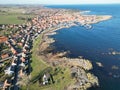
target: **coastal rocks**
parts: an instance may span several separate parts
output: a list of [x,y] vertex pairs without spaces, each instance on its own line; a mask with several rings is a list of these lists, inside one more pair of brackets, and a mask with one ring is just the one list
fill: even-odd
[[71,70],[71,76],[76,78],[76,82],[73,86],[72,88],[71,85],[69,89],[69,86],[67,90],[73,90],[73,88],[76,88],[76,90],[78,89],[79,90],[86,90],[91,87],[94,86],[98,86],[99,84],[98,78],[92,74],[87,71],[93,68],[91,62],[88,60],[76,58],[77,59],[71,59],[65,58],[69,61],[67,63],[72,67]]
[[85,70],[91,70],[93,68],[92,64],[89,60],[81,58],[68,58],[64,56],[66,55],[70,52],[61,52],[59,53],[54,54],[50,53],[47,53],[46,57],[47,56],[48,59],[49,57],[49,62],[53,62],[57,61],[58,62],[66,65],[71,67],[72,66],[80,67],[84,69]]
[[41,42],[40,49],[38,50],[43,51],[47,49],[47,47],[49,47],[51,43],[55,42],[56,41],[52,38],[47,38],[49,37],[45,36],[42,43]]
[[88,60],[81,58],[68,58],[64,56],[65,54],[66,56],[67,52],[60,52],[62,53],[53,54],[55,55],[51,54],[47,55],[47,59],[50,65],[50,63],[52,63],[51,65],[55,67],[56,66],[65,66],[66,68],[70,68],[71,72],[71,78],[75,78],[76,82],[75,83],[68,86],[67,85],[67,89],[65,90],[74,90],[72,89],[81,90],[86,90],[91,87],[93,86],[97,86],[99,85],[98,78],[92,74],[88,72],[90,71],[88,70],[91,70],[93,68],[92,63]]
[[97,15],[99,16],[94,15],[90,16],[92,15],[83,15],[87,18],[86,21],[83,23],[88,24],[92,24],[97,23],[103,21],[108,20],[112,18],[112,16],[108,15]]
[[49,36],[50,35],[54,35],[58,33],[51,31],[53,32],[46,33],[45,35]]
[[[105,20],[108,20],[112,18],[112,16],[109,15],[98,15],[96,16],[96,15],[83,15],[83,17],[81,18],[81,17],[78,17],[78,19],[77,19],[77,23],[79,23],[82,26],[86,27],[87,29],[91,29],[92,27],[91,24],[98,23],[98,22],[105,21]],[[82,19],[82,20],[81,20]]]
[[51,31],[45,33],[45,31],[42,39],[43,40],[41,44],[40,45],[39,52],[41,53],[45,53],[43,54],[42,54],[41,58],[46,61],[46,62],[54,67],[59,66],[66,66],[66,68],[70,68],[71,70],[71,75],[72,77],[70,78],[75,78],[76,80],[77,81],[73,84],[69,86],[67,86],[67,90],[74,90],[72,89],[81,90],[86,90],[91,87],[93,86],[97,86],[99,85],[98,78],[92,74],[88,72],[90,71],[88,70],[91,70],[93,68],[92,63],[88,60],[81,58],[83,57],[73,58],[67,58],[66,55],[70,52],[64,51],[66,52],[57,52],[55,53],[54,51],[54,53],[48,50],[52,49],[51,50],[54,48],[51,48],[51,44],[55,42],[56,41],[52,38],[49,38],[48,36],[53,34],[57,34],[55,33],[54,33],[57,29],[56,30],[52,29]]
[[114,70],[118,70],[120,68],[118,66],[114,65],[113,65],[111,69]]
[[[88,60],[81,58],[83,57],[75,58],[67,58],[66,55],[70,52],[65,51],[67,52],[52,53],[54,52],[48,52],[44,55],[42,55],[43,60],[44,60],[48,63],[54,67],[59,66],[65,66],[66,68],[70,68],[71,70],[71,78],[75,78],[76,80],[77,81],[73,84],[69,86],[68,85],[66,90],[74,90],[72,89],[81,90],[86,90],[91,87],[93,86],[97,86],[99,85],[98,78],[92,74],[88,72],[90,71],[88,70],[91,70],[93,68],[92,63]],[[46,44],[41,44],[40,47],[40,49],[41,47],[40,52],[45,52],[49,50],[47,50],[50,45],[50,43],[52,43],[52,41],[50,42],[48,41],[45,42],[49,45],[47,47],[44,45]],[[48,39],[45,40],[51,39],[50,38],[43,36]],[[46,48],[43,49],[43,46],[46,47]],[[43,43],[45,43],[44,41]],[[42,50],[44,51],[41,51]]]
[[93,85],[91,86],[99,86],[98,79],[97,77],[90,73],[87,73],[87,76],[89,80],[89,83]]
[[97,22],[108,20],[112,18],[112,16],[110,15],[99,15],[101,16],[97,16],[96,19]]
[[80,67],[84,69],[85,70],[89,70],[93,68],[91,62],[88,60],[76,58],[74,59],[68,59],[68,64],[71,65]]
[[99,67],[103,67],[103,64],[99,62],[96,62],[96,63]]
[[110,55],[120,55],[120,52],[114,51],[107,53]]
[[111,51],[104,53],[101,54],[106,55],[114,55],[112,56],[120,55],[120,52],[119,51],[111,50]]
[[86,90],[91,87],[94,86],[98,86],[99,85],[98,80],[98,78],[92,74],[90,73],[84,72],[86,71],[79,67],[72,67],[71,69],[71,73],[72,77],[76,79],[76,83],[73,85],[69,85],[67,88],[67,90],[75,90],[73,89],[78,90]]

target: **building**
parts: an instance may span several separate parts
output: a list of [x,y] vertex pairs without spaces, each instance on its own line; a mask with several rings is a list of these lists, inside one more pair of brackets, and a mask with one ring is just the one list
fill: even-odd
[[8,38],[4,36],[0,36],[0,43],[6,42],[8,39]]
[[9,57],[9,54],[2,54],[1,57],[3,59]]
[[43,78],[43,85],[45,85],[49,83],[50,79],[50,75],[51,74],[48,73],[44,74],[42,80]]

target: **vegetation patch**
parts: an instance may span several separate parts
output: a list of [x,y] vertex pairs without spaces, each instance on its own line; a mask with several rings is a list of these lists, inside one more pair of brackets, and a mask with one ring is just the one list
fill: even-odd
[[[38,49],[39,51],[39,47],[42,37],[42,35],[41,35],[34,41],[32,51],[32,60],[31,67],[32,65],[31,79],[28,85],[29,86],[23,86],[22,85],[21,90],[27,90],[25,89],[34,90],[64,90],[64,88],[73,83],[75,83],[75,80],[71,78],[70,71],[70,69],[68,67],[60,66],[53,67],[49,65],[41,59],[39,55],[37,55]],[[51,75],[53,80],[48,83],[47,85],[43,85],[42,83],[42,79],[44,74],[48,72]]]
[[25,21],[29,18],[31,18],[35,16],[33,15],[29,15],[19,14],[15,15],[17,14],[12,14],[8,15],[10,14],[6,14],[4,15],[0,15],[0,24],[21,24],[25,23]]

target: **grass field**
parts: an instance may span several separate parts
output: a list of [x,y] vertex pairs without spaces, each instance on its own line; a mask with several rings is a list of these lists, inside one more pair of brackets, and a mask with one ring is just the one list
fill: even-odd
[[[25,23],[25,20],[21,20],[17,18],[19,17],[28,18],[31,18],[35,16],[36,15],[29,13],[31,14],[27,14],[27,12],[26,8],[20,8],[18,7],[15,6],[11,7],[0,7],[0,24],[21,24]],[[31,9],[30,8],[30,10],[31,10]]]
[[38,82],[35,83],[29,86],[29,90],[64,90],[65,87],[75,82],[71,77],[70,74],[70,70],[68,68],[64,69],[66,68],[61,68],[61,69],[63,73],[64,71],[64,75],[62,72],[61,74],[61,71],[59,72],[58,73],[56,76],[54,76],[55,83],[50,85],[42,86],[40,86]]
[[29,15],[19,14],[15,15],[17,14],[7,14],[3,15],[0,15],[0,24],[21,24],[25,23],[25,20],[21,20],[17,18],[19,17],[30,18],[34,17],[34,15]]
[[42,35],[40,35],[37,40],[33,43],[32,56],[32,61],[31,65],[33,70],[31,74],[32,78],[37,77],[35,76],[39,75],[40,72],[46,68],[50,66],[42,60],[41,59],[37,54],[37,52],[39,49],[39,45],[41,41]]
[[45,71],[46,68],[52,68],[51,71],[51,73],[55,73],[55,68],[59,68],[59,69],[56,75],[53,76],[55,82],[56,83],[45,86],[40,86],[38,81],[37,81],[34,83],[29,82],[31,83],[27,86],[25,86],[21,87],[21,90],[27,90],[28,87],[29,89],[30,90],[64,90],[64,87],[69,86],[67,85],[71,85],[70,84],[75,82],[75,80],[71,78],[70,71],[70,69],[66,67],[62,66],[52,67],[46,63],[42,60],[41,60],[40,56],[37,55],[37,51],[39,50],[39,43],[40,45],[42,35],[40,35],[37,40],[34,41],[33,46],[32,53],[33,51],[32,56],[32,61],[31,65],[33,70],[31,73],[31,79],[33,80],[40,75],[40,73]]

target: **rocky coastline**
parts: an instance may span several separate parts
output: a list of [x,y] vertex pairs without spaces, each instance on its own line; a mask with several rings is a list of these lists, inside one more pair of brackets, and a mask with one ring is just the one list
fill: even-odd
[[[68,68],[71,70],[71,73],[70,73],[72,77],[73,78],[75,79],[75,83],[67,86],[66,88],[65,86],[65,90],[74,90],[72,89],[79,90],[86,90],[91,87],[94,86],[99,86],[99,81],[97,77],[89,71],[93,68],[92,64],[93,63],[89,61],[91,60],[87,60],[79,57],[77,58],[70,58],[66,57],[68,51],[62,52],[53,52],[51,51],[55,48],[50,47],[52,46],[50,45],[56,41],[54,39],[49,37],[51,35],[57,34],[56,31],[61,29],[64,28],[70,28],[70,27],[78,25],[77,23],[82,26],[86,26],[85,27],[90,25],[96,23],[106,20],[110,19],[113,16],[106,15],[106,16],[86,15],[82,15],[82,16],[78,14],[80,12],[73,12],[72,10],[72,13],[66,10],[59,10],[57,12],[59,11],[59,13],[55,14],[55,16],[49,16],[49,14],[46,20],[46,18],[40,19],[37,17],[32,20],[34,26],[38,28],[42,28],[44,29],[41,34],[42,34],[42,40],[39,46],[38,54],[42,59],[43,60],[53,67],[59,66],[63,67]],[[53,14],[53,9],[51,9],[50,10]],[[64,13],[63,16],[60,12]],[[47,10],[46,9],[44,13],[46,13]],[[42,18],[44,16],[43,14]],[[40,24],[43,23],[43,25]],[[47,26],[48,24],[49,26],[49,27]],[[46,26],[45,24],[46,22]],[[52,20],[54,21],[51,21]]]
[[50,45],[56,41],[54,39],[49,37],[51,35],[56,34],[56,32],[55,31],[60,29],[50,29],[52,30],[48,32],[44,32],[42,39],[42,41],[39,47],[39,54],[42,59],[50,65],[54,67],[57,66],[65,66],[66,68],[70,68],[71,72],[70,74],[74,76],[71,76],[76,79],[76,83],[75,81],[74,85],[68,85],[65,90],[70,90],[74,89],[81,90],[86,90],[91,87],[94,86],[99,86],[99,83],[98,78],[91,73],[90,73],[89,69],[90,71],[93,67],[91,62],[89,61],[91,60],[87,60],[79,57],[80,58],[67,58],[66,55],[68,53],[67,51],[65,52],[52,53],[51,50],[53,49]]

